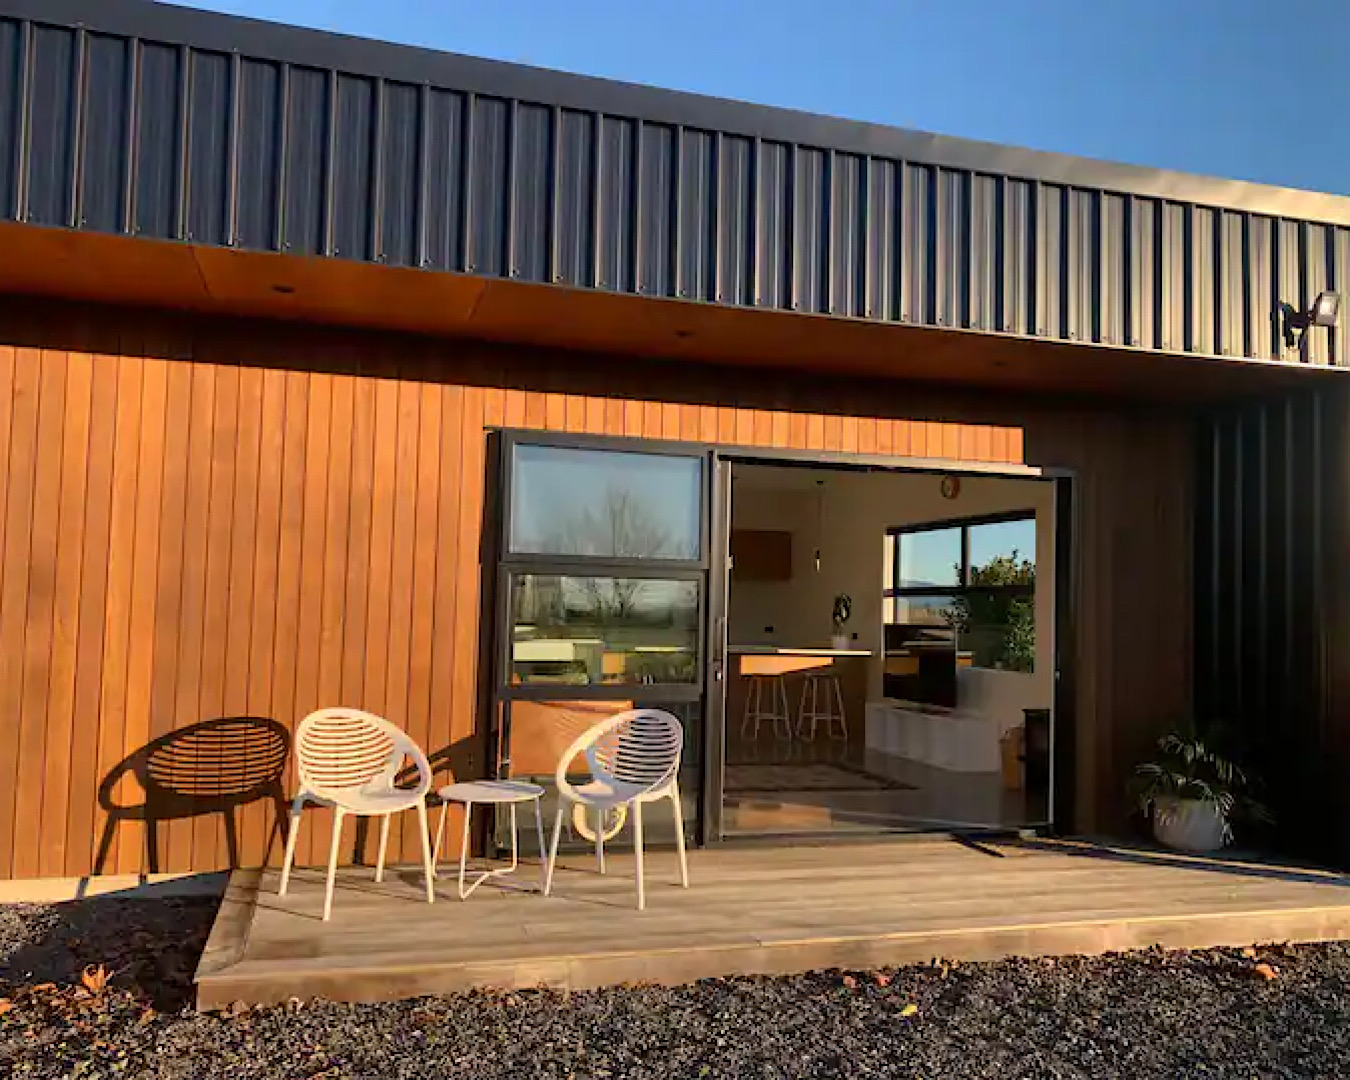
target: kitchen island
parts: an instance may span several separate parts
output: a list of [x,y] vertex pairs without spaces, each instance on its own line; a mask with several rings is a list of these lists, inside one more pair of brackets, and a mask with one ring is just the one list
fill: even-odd
[[[868,679],[868,663],[874,654],[868,649],[808,645],[798,646],[767,644],[733,644],[728,647],[727,712],[728,740],[739,739],[751,677],[781,678],[794,734],[800,713],[802,692],[808,673],[827,673],[838,678],[843,703],[849,742],[862,745],[864,737],[864,719]],[[761,725],[761,739],[774,738],[771,726]],[[828,739],[828,734],[822,729],[817,732],[817,740]]]

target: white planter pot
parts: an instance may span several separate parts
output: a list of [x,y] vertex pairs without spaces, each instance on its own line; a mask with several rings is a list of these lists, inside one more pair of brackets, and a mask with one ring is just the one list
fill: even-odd
[[1164,845],[1177,850],[1200,853],[1215,851],[1225,846],[1225,819],[1214,804],[1203,800],[1166,798],[1158,800],[1153,813],[1153,830],[1155,838]]
[[847,634],[836,634],[832,636],[832,648],[839,650],[848,650],[851,646],[851,640]]

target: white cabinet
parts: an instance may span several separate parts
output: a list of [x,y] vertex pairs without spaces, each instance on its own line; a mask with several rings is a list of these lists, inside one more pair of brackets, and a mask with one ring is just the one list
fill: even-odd
[[876,750],[953,772],[998,772],[1001,766],[999,739],[1001,726],[995,717],[977,715],[951,710],[908,708],[898,702],[871,702],[866,707],[865,734],[867,748]]

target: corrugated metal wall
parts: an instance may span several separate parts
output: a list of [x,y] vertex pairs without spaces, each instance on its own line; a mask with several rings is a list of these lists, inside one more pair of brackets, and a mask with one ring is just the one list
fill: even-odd
[[1196,691],[1199,716],[1234,726],[1241,733],[1252,762],[1268,783],[1285,848],[1350,866],[1350,717],[1345,656],[1350,649],[1347,558],[1350,547],[1350,443],[1347,439],[1347,399],[1343,391],[1324,389],[1231,408],[1213,416],[1201,428],[1196,517]]
[[[0,18],[0,165],[0,215],[16,221],[302,255],[318,255],[666,297],[1228,357],[1286,358],[1276,313],[1283,302],[1302,307],[1323,288],[1350,290],[1350,232],[1347,228],[871,155],[470,91],[14,18]],[[1345,363],[1345,330],[1310,336],[1313,363]]]

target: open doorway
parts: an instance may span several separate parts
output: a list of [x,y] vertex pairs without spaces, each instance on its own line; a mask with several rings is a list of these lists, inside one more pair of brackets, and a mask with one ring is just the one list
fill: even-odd
[[1049,480],[733,460],[730,465],[729,568],[726,601],[726,688],[721,830],[725,836],[1035,827],[1049,822],[1055,676],[1055,486]]

